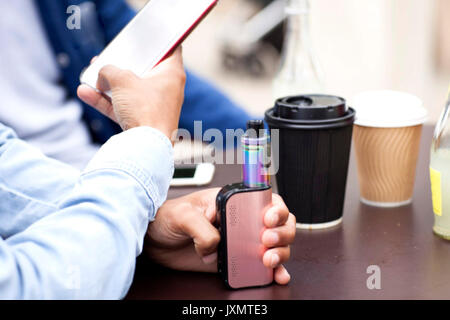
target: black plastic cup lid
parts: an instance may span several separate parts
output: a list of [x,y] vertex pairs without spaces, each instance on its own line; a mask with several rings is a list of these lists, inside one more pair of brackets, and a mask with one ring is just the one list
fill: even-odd
[[310,120],[321,120],[338,118],[346,114],[346,100],[337,96],[319,95],[306,95],[304,96],[296,96],[283,98],[278,100],[275,105],[277,115],[281,118],[287,119]]
[[340,97],[329,95],[312,94],[312,95],[293,96],[282,98],[277,100],[274,107],[266,111],[265,115],[265,119],[269,126],[279,127],[306,128],[310,129],[319,128],[344,126],[348,124],[352,124],[354,120],[355,112],[352,108],[348,108],[346,104],[346,100]]

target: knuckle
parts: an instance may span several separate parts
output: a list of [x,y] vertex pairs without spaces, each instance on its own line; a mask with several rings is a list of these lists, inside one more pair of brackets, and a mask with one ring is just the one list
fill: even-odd
[[[176,209],[178,210],[173,210],[173,212],[171,212],[171,217],[174,219],[179,219],[181,224],[185,225],[191,223],[192,220],[193,222],[194,214],[188,204],[180,204],[180,206]],[[177,214],[174,212],[180,213],[182,214]]]
[[170,72],[171,72],[174,77],[180,80],[186,78],[186,73],[184,68],[182,67],[172,67]]
[[181,82],[184,84],[185,84],[187,79],[187,75],[184,69],[181,69],[179,77]]
[[165,215],[168,222],[169,221],[171,223],[182,223],[183,221],[183,216],[185,216],[184,212],[183,211],[179,211],[183,213],[180,214],[179,215],[177,210],[167,210]]
[[279,205],[278,208],[278,213],[283,220],[284,221],[286,222],[288,220],[289,216],[289,212],[286,208],[285,206],[281,205]]
[[203,246],[203,250],[208,251],[213,247],[213,239],[210,237],[204,237],[202,242]]
[[100,69],[99,74],[101,75],[105,75],[109,73],[110,70],[111,72],[111,66],[109,65],[105,65],[107,66],[104,66]]
[[287,235],[287,236],[288,243],[293,243],[295,239],[296,231],[296,229],[294,228],[289,228]]
[[290,246],[287,246],[285,249],[285,260],[288,260],[291,254],[291,250]]
[[175,69],[173,73],[176,85],[180,87],[184,87],[185,86],[187,77],[185,72],[184,69],[180,68],[181,69]]
[[281,202],[283,202],[283,201],[280,195],[279,195],[275,193],[273,193],[273,196],[274,200]]
[[295,229],[296,227],[297,221],[296,217],[291,214],[292,216],[292,220],[291,218],[293,226]]
[[135,74],[132,72],[128,70],[121,70],[118,76],[124,81],[127,82],[133,81],[135,78]]
[[177,215],[173,210],[168,216],[168,220],[175,224],[174,225],[178,226],[182,229],[184,230],[188,228],[192,220],[192,216],[190,212],[188,211],[181,211],[175,210],[179,213]]
[[214,243],[217,244],[220,242],[220,235],[217,231],[214,236]]
[[104,66],[100,69],[99,74],[101,77],[110,78],[114,77],[117,75],[117,71],[118,71],[114,66],[110,65],[105,65],[107,66]]
[[295,227],[296,223],[296,219],[295,215],[294,215],[291,213],[289,213],[288,224],[290,224]]
[[220,240],[220,236],[216,233],[215,233],[209,237],[205,240],[205,245],[208,249],[212,249],[215,248]]

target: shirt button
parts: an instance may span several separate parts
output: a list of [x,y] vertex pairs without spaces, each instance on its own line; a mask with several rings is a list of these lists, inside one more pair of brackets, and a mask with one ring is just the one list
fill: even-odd
[[60,53],[56,55],[56,60],[60,67],[65,68],[67,68],[70,64],[70,58],[68,54],[66,53]]

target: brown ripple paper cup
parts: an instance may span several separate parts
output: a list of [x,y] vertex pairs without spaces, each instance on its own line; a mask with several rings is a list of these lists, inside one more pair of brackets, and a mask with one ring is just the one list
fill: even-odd
[[400,128],[375,128],[356,125],[354,127],[354,139],[358,169],[360,188],[361,200],[367,204],[393,206],[407,204],[412,201],[416,167],[419,151],[420,141],[422,129],[422,125]]
[[357,162],[361,201],[369,205],[384,207],[394,207],[408,204],[412,201],[417,161],[419,153],[422,128],[428,112],[423,107],[422,102],[416,97],[405,93],[390,91],[372,91],[363,93],[353,99],[353,105],[357,112],[354,130],[354,145]]

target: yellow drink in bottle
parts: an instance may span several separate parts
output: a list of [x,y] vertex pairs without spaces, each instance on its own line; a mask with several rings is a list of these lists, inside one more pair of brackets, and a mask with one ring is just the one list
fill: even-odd
[[438,235],[446,239],[450,240],[450,149],[438,149],[435,153],[432,149],[431,155],[430,168],[430,172],[433,200],[433,208],[435,221],[433,231]]
[[450,123],[448,122],[450,113],[450,86],[449,88],[448,101],[436,126],[431,149],[430,164],[430,175],[432,194],[433,209],[435,221],[433,229],[434,233],[445,239],[450,240]]

